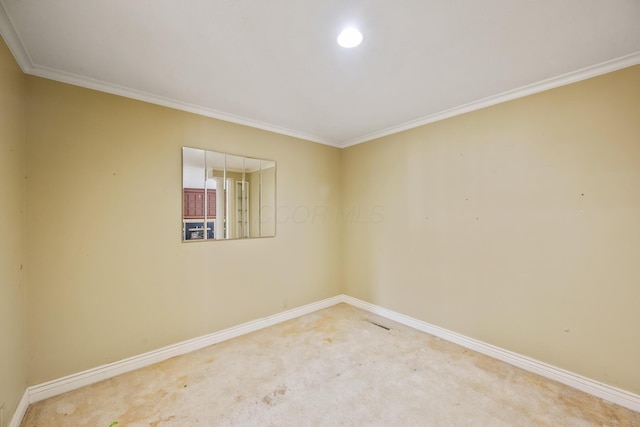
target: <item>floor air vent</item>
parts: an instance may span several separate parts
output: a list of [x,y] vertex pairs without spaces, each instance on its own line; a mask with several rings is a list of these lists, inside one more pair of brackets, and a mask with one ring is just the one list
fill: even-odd
[[377,323],[372,321],[370,321],[368,322],[374,325],[384,329],[388,331],[389,329],[390,331],[390,328]]

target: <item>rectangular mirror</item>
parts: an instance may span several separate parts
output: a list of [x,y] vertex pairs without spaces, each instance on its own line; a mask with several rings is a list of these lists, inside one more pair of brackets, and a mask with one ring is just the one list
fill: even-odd
[[198,241],[274,237],[276,220],[275,213],[276,164],[274,161],[252,158],[193,148],[183,147],[182,159],[183,163],[182,174],[182,241]]

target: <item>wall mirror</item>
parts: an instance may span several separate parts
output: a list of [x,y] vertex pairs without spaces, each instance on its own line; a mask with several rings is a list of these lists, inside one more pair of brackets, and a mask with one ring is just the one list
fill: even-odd
[[276,162],[187,147],[182,148],[182,241],[198,241],[254,238],[275,236],[276,221],[275,214]]

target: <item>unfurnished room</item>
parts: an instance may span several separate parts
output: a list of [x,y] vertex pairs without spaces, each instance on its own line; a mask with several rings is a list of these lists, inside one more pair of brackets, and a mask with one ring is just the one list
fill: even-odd
[[0,0],[0,427],[94,426],[98,427],[271,426],[640,426],[640,0],[480,1],[293,0],[89,1]]

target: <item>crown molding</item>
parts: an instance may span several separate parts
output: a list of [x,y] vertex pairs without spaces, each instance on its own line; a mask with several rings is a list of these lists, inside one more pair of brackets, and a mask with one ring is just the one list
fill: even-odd
[[225,121],[309,141],[332,146],[339,147],[335,142],[313,135],[272,124],[208,108],[194,104],[184,102],[152,94],[127,87],[105,82],[98,80],[41,66],[36,65],[27,73],[32,75],[65,83],[112,94],[150,103]]
[[473,111],[601,75],[631,66],[640,64],[640,51],[571,72],[494,95],[445,110],[345,141],[337,141],[272,124],[200,106],[110,83],[37,65],[33,63],[5,8],[4,1],[0,0],[0,33],[24,73],[53,80],[171,108],[233,123],[305,140],[339,148],[345,148]]
[[24,45],[15,28],[6,10],[4,3],[4,1],[0,0],[0,35],[1,35],[18,64],[24,73],[29,73],[33,68],[33,63],[28,53],[24,47]]
[[33,63],[6,10],[4,2],[0,0],[0,32],[11,52],[24,73],[65,83],[138,100],[233,123],[305,140],[340,148],[338,143],[318,136],[272,124],[259,121],[168,98],[155,95],[123,86],[109,83],[79,75],[65,72],[42,66]]
[[611,72],[631,66],[640,64],[640,50],[631,54],[578,70],[547,79],[515,89],[474,101],[401,124],[368,134],[342,143],[339,147],[344,148],[428,124],[487,107],[562,86]]
[[505,102],[584,80],[631,66],[640,64],[640,51],[578,70],[484,98],[378,131],[344,142],[334,141],[314,135],[271,124],[160,96],[74,74],[39,66],[33,65],[16,33],[15,37],[19,47],[16,49],[24,58],[19,63],[25,73],[78,86],[113,94],[175,109],[267,131],[339,148],[345,148],[393,134]]

